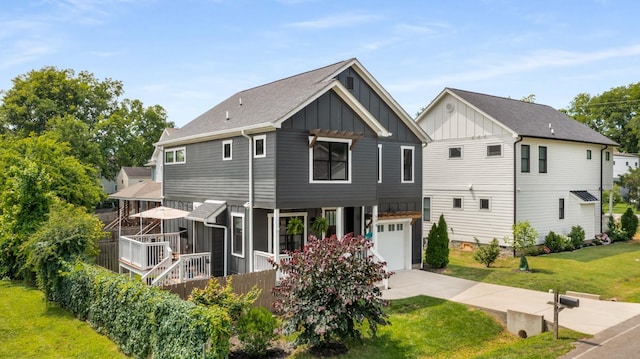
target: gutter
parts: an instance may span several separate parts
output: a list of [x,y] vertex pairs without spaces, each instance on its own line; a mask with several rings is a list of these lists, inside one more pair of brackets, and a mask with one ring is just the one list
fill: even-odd
[[[520,142],[524,140],[524,136],[519,136],[519,139],[515,141],[513,145],[514,149],[513,153],[514,155],[513,166],[514,170],[513,175],[513,225],[517,224],[517,149],[516,145]],[[513,251],[513,255],[515,259],[516,256],[516,251],[514,246]],[[529,153],[529,161],[531,161],[531,153]]]
[[[605,145],[605,147],[600,150],[600,182],[600,211],[599,209],[600,217],[600,225],[599,230],[598,232],[602,233],[603,221],[602,201],[603,195],[603,151],[607,149],[609,145]],[[610,197],[611,199],[613,195],[613,190],[611,190]],[[611,208],[610,206],[610,210],[611,212]]]
[[248,231],[249,245],[248,243],[249,267],[249,272],[253,272],[253,210],[254,206],[253,181],[253,144],[252,137],[246,134],[244,129],[240,132],[242,136],[248,139],[248,146],[249,150],[248,152],[249,174],[248,172],[249,179],[248,183],[249,187],[249,196],[248,205],[249,211],[248,218],[249,224]]

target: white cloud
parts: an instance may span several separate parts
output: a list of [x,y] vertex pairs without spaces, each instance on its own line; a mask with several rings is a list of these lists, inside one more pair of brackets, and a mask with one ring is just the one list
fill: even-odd
[[349,27],[361,24],[374,22],[382,18],[381,16],[370,14],[350,13],[352,14],[331,15],[313,20],[291,23],[284,25],[288,27],[307,29],[327,29],[345,27]]

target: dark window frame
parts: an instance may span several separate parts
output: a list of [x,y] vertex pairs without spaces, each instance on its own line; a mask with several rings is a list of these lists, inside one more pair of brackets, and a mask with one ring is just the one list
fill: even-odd
[[521,172],[524,173],[530,173],[530,145],[522,144],[521,147]]
[[559,198],[559,219],[564,219],[565,217],[565,199],[563,198]]
[[548,173],[548,153],[547,146],[539,146],[538,149],[539,155],[538,172],[541,173]]
[[[500,144],[496,144],[498,145],[487,145],[487,157],[501,157],[502,155],[502,145]],[[498,151],[497,152],[495,151],[496,147]]]
[[[328,182],[341,183],[350,183],[351,179],[351,141],[347,142],[343,141],[332,141],[329,139],[316,140],[311,150],[310,158],[311,182],[327,183]],[[344,172],[343,177],[337,177],[343,168]],[[319,152],[325,147],[326,151]],[[321,172],[322,167],[324,167],[324,172]],[[326,152],[326,156],[322,155]]]
[[[431,201],[431,197],[423,197],[423,214],[422,212],[423,221],[430,222],[431,222],[431,205],[432,207]],[[427,207],[424,205],[427,203],[427,199],[428,201],[429,206]],[[425,215],[426,211],[428,211],[428,215]]]

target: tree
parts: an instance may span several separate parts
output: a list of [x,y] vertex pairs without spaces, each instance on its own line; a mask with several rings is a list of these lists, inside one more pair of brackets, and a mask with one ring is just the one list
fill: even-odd
[[533,93],[529,95],[521,98],[521,101],[531,103],[535,103],[536,96]]
[[638,218],[631,207],[628,207],[621,217],[620,221],[621,225],[621,229],[625,231],[627,235],[627,239],[632,239],[637,231],[638,227]]
[[495,238],[491,241],[489,245],[483,246],[482,247],[478,239],[474,237],[474,241],[475,240],[478,247],[474,255],[474,259],[478,262],[485,265],[488,268],[496,261],[500,254],[500,250],[497,238]]
[[341,238],[332,238],[318,239],[313,236],[301,251],[287,252],[291,257],[290,261],[273,264],[284,274],[280,286],[273,289],[276,299],[274,307],[281,315],[284,335],[290,335],[299,332],[294,344],[309,344],[313,346],[319,346],[349,337],[360,338],[359,324],[366,321],[371,334],[376,335],[378,325],[388,324],[387,316],[382,309],[385,303],[381,298],[381,292],[376,284],[392,274],[384,270],[384,264],[374,261],[371,255],[366,254],[374,244],[361,236],[355,237],[349,234]]
[[619,151],[629,153],[638,153],[640,149],[640,83],[633,83],[629,85],[613,88],[599,95],[594,96],[584,93],[578,94],[564,112],[578,121],[583,123],[620,144]]
[[636,204],[636,209],[640,204],[640,168],[630,168],[628,172],[621,177],[621,181],[624,187],[628,189],[628,197],[630,202]]
[[427,247],[425,251],[425,261],[431,268],[438,269],[446,267],[449,262],[449,249],[448,228],[443,215],[441,215],[437,224],[434,223],[427,237]]
[[513,238],[506,237],[504,240],[507,244],[511,245],[514,250],[514,258],[519,252],[521,256],[520,265],[520,270],[530,270],[526,258],[526,253],[530,251],[532,247],[536,244],[539,234],[536,229],[531,226],[528,220],[524,222],[520,221],[512,225],[513,233]]

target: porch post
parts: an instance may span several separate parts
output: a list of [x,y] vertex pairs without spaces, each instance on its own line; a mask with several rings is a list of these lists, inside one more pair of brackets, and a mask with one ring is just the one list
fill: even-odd
[[374,244],[374,247],[377,248],[378,240],[377,234],[378,216],[378,205],[373,205],[372,208],[372,236]]
[[365,210],[365,206],[362,206],[361,209],[361,228],[361,235],[365,236],[367,232],[366,229]]
[[344,227],[343,229],[344,220],[343,215],[344,211],[344,207],[337,207],[336,210],[336,237],[339,239],[343,237],[344,235]]
[[280,210],[281,209],[278,208],[274,209],[272,227],[273,225],[273,249],[274,261],[275,263],[279,263],[279,236],[280,232],[279,225],[280,214]]

